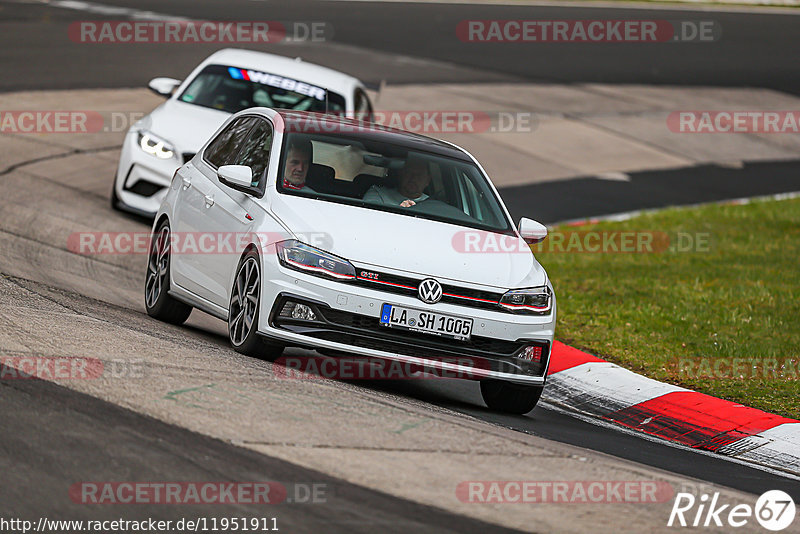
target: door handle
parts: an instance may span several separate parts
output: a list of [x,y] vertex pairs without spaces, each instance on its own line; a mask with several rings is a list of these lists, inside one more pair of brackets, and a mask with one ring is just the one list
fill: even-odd
[[205,195],[205,201],[206,207],[210,207],[214,205],[214,198],[210,195]]
[[190,179],[186,177],[182,177],[183,189],[188,189],[191,185],[191,181]]

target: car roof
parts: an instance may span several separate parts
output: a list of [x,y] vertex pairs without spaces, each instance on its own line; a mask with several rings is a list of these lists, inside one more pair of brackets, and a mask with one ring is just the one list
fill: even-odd
[[370,142],[379,142],[402,146],[407,149],[427,152],[468,162],[472,162],[471,156],[458,146],[444,141],[410,132],[360,120],[348,118],[339,115],[280,109],[268,110],[282,117],[284,123],[295,121],[302,125],[296,133],[317,133],[327,136],[355,137]]
[[251,69],[284,76],[322,87],[329,90],[340,93],[348,99],[352,98],[352,91],[357,87],[363,87],[362,83],[357,78],[329,68],[304,61],[300,58],[292,58],[263,52],[241,49],[228,48],[216,52],[204,60],[201,66],[212,64],[221,64],[240,68]]

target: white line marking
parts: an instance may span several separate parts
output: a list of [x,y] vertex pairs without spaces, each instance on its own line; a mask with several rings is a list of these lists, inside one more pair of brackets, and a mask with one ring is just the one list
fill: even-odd
[[604,172],[596,174],[595,178],[604,180],[615,181],[624,181],[629,182],[631,177],[627,174],[622,172],[610,171],[612,172]]
[[151,11],[107,5],[91,2],[87,2],[76,0],[40,0],[42,4],[53,7],[82,11],[109,16],[122,16],[137,20],[155,20],[178,21],[185,21],[192,20],[185,17],[173,15],[164,14]]

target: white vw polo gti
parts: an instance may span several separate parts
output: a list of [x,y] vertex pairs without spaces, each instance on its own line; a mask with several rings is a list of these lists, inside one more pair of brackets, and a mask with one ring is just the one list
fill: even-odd
[[161,96],[168,97],[167,101],[130,127],[123,144],[111,196],[112,207],[148,217],[154,216],[166,193],[166,189],[176,169],[194,156],[197,151],[232,113],[255,106],[366,116],[372,113],[372,106],[363,84],[356,78],[325,67],[286,57],[248,50],[226,49],[214,53],[198,65],[185,81],[169,78],[155,78],[149,82],[149,88]]
[[528,246],[547,236],[545,226],[524,217],[516,227],[484,170],[470,154],[453,144],[336,116],[253,107],[232,116],[192,159],[176,172],[154,222],[145,283],[145,308],[151,316],[179,325],[196,308],[227,321],[231,345],[239,352],[274,359],[288,346],[308,347],[328,355],[349,355],[445,371],[480,381],[482,396],[491,409],[524,414],[535,407],[545,383],[556,321],[556,300],[548,276]]

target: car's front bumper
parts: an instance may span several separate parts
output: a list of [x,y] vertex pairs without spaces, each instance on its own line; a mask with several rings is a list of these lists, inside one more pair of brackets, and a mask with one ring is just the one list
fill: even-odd
[[[393,294],[317,277],[286,269],[278,264],[274,255],[264,258],[265,279],[262,288],[259,331],[263,336],[281,343],[352,355],[391,360],[453,373],[458,376],[479,379],[489,378],[530,385],[544,385],[553,340],[555,321],[555,301],[552,314],[545,316],[528,316],[442,303],[430,305],[409,296]],[[394,330],[379,325],[381,306],[386,303],[475,319],[470,342],[447,340],[433,335]],[[281,317],[280,312],[287,299],[309,305],[316,309],[319,320],[313,322]],[[533,362],[518,357],[523,349],[530,344],[542,348],[540,361]]]
[[181,154],[177,154],[171,159],[159,159],[142,151],[138,144],[138,132],[132,131],[126,135],[121,152],[115,182],[115,193],[121,208],[143,215],[152,216],[156,214],[166,194],[175,170],[180,167],[186,156]]

